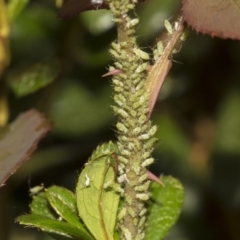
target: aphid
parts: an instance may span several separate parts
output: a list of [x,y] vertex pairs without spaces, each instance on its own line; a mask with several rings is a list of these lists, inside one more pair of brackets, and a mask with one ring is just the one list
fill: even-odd
[[139,66],[137,67],[136,72],[136,73],[140,73],[146,70],[148,65],[148,63],[146,62],[144,63],[143,63]]
[[118,156],[119,164],[118,165],[119,175],[123,174],[124,171],[126,166],[126,163],[120,162],[119,157],[121,156]]
[[157,126],[155,125],[153,126],[152,126],[148,132],[149,135],[152,136],[156,133],[157,129]]
[[134,166],[132,167],[134,171],[138,176],[139,174],[141,169],[139,165],[138,164],[134,164]]
[[125,133],[129,132],[128,131],[128,130],[122,123],[118,122],[116,125],[117,129],[122,132]]
[[147,121],[147,117],[145,115],[141,115],[139,118],[140,125],[141,124],[142,124],[146,122]]
[[162,55],[164,49],[162,41],[159,41],[157,44],[157,48],[159,55]]
[[126,27],[129,28],[130,28],[138,24],[139,23],[139,19],[138,18],[134,19],[130,20],[131,21],[127,23]]
[[106,190],[113,187],[113,182],[111,181],[107,181],[109,182],[104,183],[103,188]]
[[127,146],[128,149],[131,150],[135,149],[135,147],[134,143],[130,142],[129,142]]
[[156,48],[153,50],[153,55],[154,55],[153,57],[155,61],[155,62],[162,56],[164,51],[164,47],[162,41],[158,41]]
[[141,165],[142,167],[146,167],[150,165],[154,162],[154,158],[149,158],[145,160]]
[[146,173],[147,174],[143,174],[139,179],[139,183],[141,183],[147,180],[148,178],[148,174]]
[[88,175],[89,174],[85,174],[85,183],[84,181],[85,187],[89,187],[90,185],[90,181],[91,181]]
[[131,139],[125,136],[119,136],[119,138],[122,142],[123,141],[129,142],[130,140]]
[[123,88],[122,87],[114,86],[114,91],[118,92],[122,92],[123,90]]
[[147,191],[151,182],[150,181],[146,181],[144,184],[137,186],[134,188],[136,190],[134,191],[143,192]]
[[150,139],[146,142],[144,144],[144,149],[151,149],[155,143],[156,143],[158,139],[156,138],[152,138]]
[[181,33],[180,39],[182,42],[185,41],[189,34],[190,33],[186,30],[184,31],[183,31],[182,35]]
[[123,117],[124,118],[128,118],[129,117],[128,113],[124,110],[123,109],[119,109],[118,108],[117,113]]
[[129,229],[125,228],[122,228],[122,230],[124,234],[125,239],[128,240],[133,240],[131,232],[130,233]]
[[136,218],[136,214],[134,210],[135,209],[130,208],[128,210],[129,215],[134,218],[135,216]]
[[114,42],[111,43],[111,44],[114,50],[119,51],[120,51],[120,45],[118,43]]
[[142,140],[146,140],[150,138],[151,136],[148,134],[143,134],[139,136],[138,135],[138,139]]
[[119,75],[119,77],[125,79],[123,80],[127,80],[128,79],[127,75],[120,72]]
[[136,196],[139,200],[146,201],[150,198],[149,194],[143,193],[138,193],[140,194],[136,194]]
[[133,103],[133,108],[136,109],[141,106],[142,106],[142,103],[138,102],[134,102],[136,103]]
[[133,129],[133,133],[134,135],[138,135],[141,131],[141,128],[139,127],[135,127],[137,128]]
[[172,26],[170,22],[167,20],[165,20],[164,23],[164,25],[169,34],[172,35],[174,31]]
[[137,112],[132,109],[130,111],[131,116],[136,117],[137,113]]
[[[135,217],[133,220],[133,222],[134,226],[138,226],[138,222],[139,222],[138,218]],[[136,238],[136,240],[140,240],[140,238]]]
[[140,220],[138,226],[138,227],[142,227],[144,224],[146,220],[146,217],[144,215]]
[[134,51],[136,55],[140,58],[144,60],[149,60],[150,59],[149,54],[137,48],[135,48]]
[[122,69],[123,67],[121,63],[117,62],[114,63],[115,65],[118,69]]
[[113,49],[109,49],[110,54],[117,59],[120,57],[118,52],[117,51]]
[[147,213],[147,209],[145,207],[144,209],[140,211],[139,215],[140,217],[146,214]]
[[121,81],[114,79],[113,78],[113,82],[116,86],[123,87],[124,85]]
[[123,183],[126,179],[126,174],[121,174],[123,175],[119,176],[117,180],[118,180],[118,183]]
[[137,91],[141,89],[142,89],[145,84],[144,80],[143,82],[142,80],[136,87],[136,91]]
[[127,164],[128,162],[128,161],[125,157],[121,156],[118,156],[118,160],[124,164]]
[[139,102],[143,104],[146,100],[147,98],[145,94],[141,96],[139,100]]
[[131,205],[133,204],[133,201],[131,196],[126,196],[126,198],[125,199],[128,204]]
[[145,160],[147,158],[152,154],[149,152],[144,152],[142,156]]
[[122,155],[126,156],[130,156],[131,154],[131,152],[127,150],[123,149],[121,152]]
[[119,220],[123,219],[126,214],[126,208],[122,208],[119,213],[118,216],[118,220]]
[[34,188],[30,188],[29,193],[30,191],[30,196],[33,196],[37,194],[43,190],[44,189],[44,185],[42,183],[41,185],[33,187]]

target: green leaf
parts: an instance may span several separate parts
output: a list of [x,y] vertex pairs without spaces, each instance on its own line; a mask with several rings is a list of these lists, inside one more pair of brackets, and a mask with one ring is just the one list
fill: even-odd
[[42,192],[38,194],[33,196],[33,199],[30,205],[31,212],[33,215],[37,215],[53,219],[57,219],[57,217],[50,205],[46,196],[46,193],[44,192]]
[[81,173],[78,182],[76,191],[77,203],[79,214],[82,219],[87,227],[94,237],[98,240],[114,240],[114,232],[115,224],[119,201],[119,194],[117,194],[115,190],[107,188],[106,189],[106,185],[110,186],[115,184],[115,173],[113,167],[110,165],[113,160],[114,162],[113,155],[116,150],[116,146],[111,142],[107,143],[109,144],[104,144],[96,149],[91,158]]
[[51,205],[61,218],[65,220],[71,224],[77,227],[84,229],[83,225],[82,225],[78,216],[75,196],[72,192],[64,188],[56,186],[49,187],[51,188],[46,189],[46,195],[48,200]]
[[29,0],[10,0],[8,4],[8,15],[11,22],[13,22],[26,6],[28,4]]
[[170,230],[177,220],[180,214],[182,205],[183,204],[184,194],[183,186],[181,184],[178,180],[170,176],[166,176],[160,179],[164,183],[165,187],[157,183],[153,182],[151,186],[152,199],[153,203],[149,206],[148,211],[149,209],[149,215],[146,224],[146,235],[144,240],[160,240],[165,239]]
[[[37,215],[31,214],[27,215],[25,215],[18,217],[17,221],[21,224],[39,228],[45,232],[49,233],[51,235],[60,235],[58,239],[76,239],[94,240],[86,231],[76,227],[68,223],[61,221],[55,220],[45,217]],[[66,238],[60,238],[60,236],[64,237]]]
[[21,97],[32,93],[44,87],[54,81],[57,76],[59,66],[57,65],[59,64],[54,61],[49,61],[49,62],[41,64],[37,64],[28,69],[26,69],[20,72],[16,72],[9,75],[7,80],[15,94],[19,97]]

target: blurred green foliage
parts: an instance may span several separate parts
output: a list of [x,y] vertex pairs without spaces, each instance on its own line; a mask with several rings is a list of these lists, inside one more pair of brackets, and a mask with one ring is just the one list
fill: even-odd
[[[5,74],[9,76],[21,69],[29,69],[48,59],[56,59],[60,63],[57,77],[49,85],[29,95],[18,98],[10,88],[8,94],[10,119],[14,119],[19,113],[30,108],[37,108],[48,116],[55,126],[53,132],[44,140],[36,153],[19,171],[8,180],[7,185],[0,190],[0,229],[1,239],[8,240],[50,240],[45,234],[29,229],[25,229],[13,222],[16,216],[28,211],[29,197],[28,191],[30,187],[43,183],[47,186],[55,184],[67,187],[74,191],[78,173],[96,146],[108,140],[114,140],[114,117],[110,111],[111,99],[110,79],[101,77],[107,70],[107,66],[112,63],[108,51],[109,43],[116,38],[116,30],[111,24],[111,17],[106,10],[86,12],[71,20],[61,20],[56,17],[57,13],[54,1],[44,0],[35,0],[30,2],[11,24],[10,48],[11,54],[11,62]],[[172,175],[181,181],[186,189],[185,205],[180,219],[168,237],[169,240],[231,240],[240,239],[240,165],[240,119],[239,114],[240,70],[239,65],[240,43],[235,41],[215,39],[191,32],[180,53],[175,56],[173,66],[153,112],[153,120],[159,127],[157,135],[159,139],[154,154],[157,160],[152,170],[156,174]],[[163,20],[176,17],[180,9],[180,1],[169,0],[169,1],[149,0],[138,6],[136,12],[140,17],[138,36],[139,43],[146,51],[156,43],[156,39],[162,37],[163,29]]]

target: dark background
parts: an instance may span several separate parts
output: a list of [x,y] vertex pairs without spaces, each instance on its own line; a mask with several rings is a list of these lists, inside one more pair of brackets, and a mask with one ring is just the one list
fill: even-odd
[[[107,72],[107,67],[112,63],[108,50],[110,44],[116,37],[116,29],[111,24],[111,13],[105,10],[84,12],[72,20],[62,20],[56,17],[57,11],[53,1],[32,1],[12,25],[11,40],[11,48],[12,60],[7,72],[15,71],[16,69],[30,67],[35,64],[47,60],[53,61],[57,59],[60,63],[57,79],[46,87],[25,97],[19,98],[9,89],[10,120],[15,119],[18,114],[31,108],[35,108],[44,113],[54,124],[54,129],[40,144],[39,148],[27,162],[7,181],[7,185],[0,189],[0,240],[46,240],[51,238],[35,229],[25,228],[14,222],[16,217],[29,211],[28,206],[31,200],[28,192],[31,187],[44,183],[45,187],[55,184],[66,187],[74,191],[79,172],[96,146],[106,141],[115,139],[114,130],[115,119],[110,108],[112,98],[110,78],[102,78],[101,75]],[[172,175],[183,183],[185,190],[185,200],[182,213],[178,222],[169,235],[167,240],[240,240],[240,42],[231,40],[222,40],[190,31],[190,35],[182,47],[180,52],[173,56],[173,67],[165,83],[153,113],[152,121],[159,126],[157,134],[159,141],[153,154],[157,160],[151,170],[156,174]],[[139,45],[146,51],[150,51],[164,31],[163,20],[168,18],[170,23],[180,10],[180,0],[148,0],[146,3],[139,5],[136,11],[140,18],[140,22],[137,33]]]

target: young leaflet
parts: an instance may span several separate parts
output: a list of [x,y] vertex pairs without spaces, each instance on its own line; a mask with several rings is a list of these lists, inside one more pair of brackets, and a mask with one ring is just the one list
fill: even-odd
[[[114,161],[114,155],[117,151],[117,148],[115,144],[111,142],[102,145],[97,148],[93,153],[87,164],[85,166],[79,177],[76,190],[77,207],[78,209],[79,215],[88,229],[95,238],[97,240],[113,240],[114,238],[115,221],[117,214],[118,206],[120,197],[118,193],[115,189],[111,188],[111,183],[112,185],[116,184],[115,182],[115,177],[116,175],[112,164]],[[105,186],[109,186],[106,190]]]

